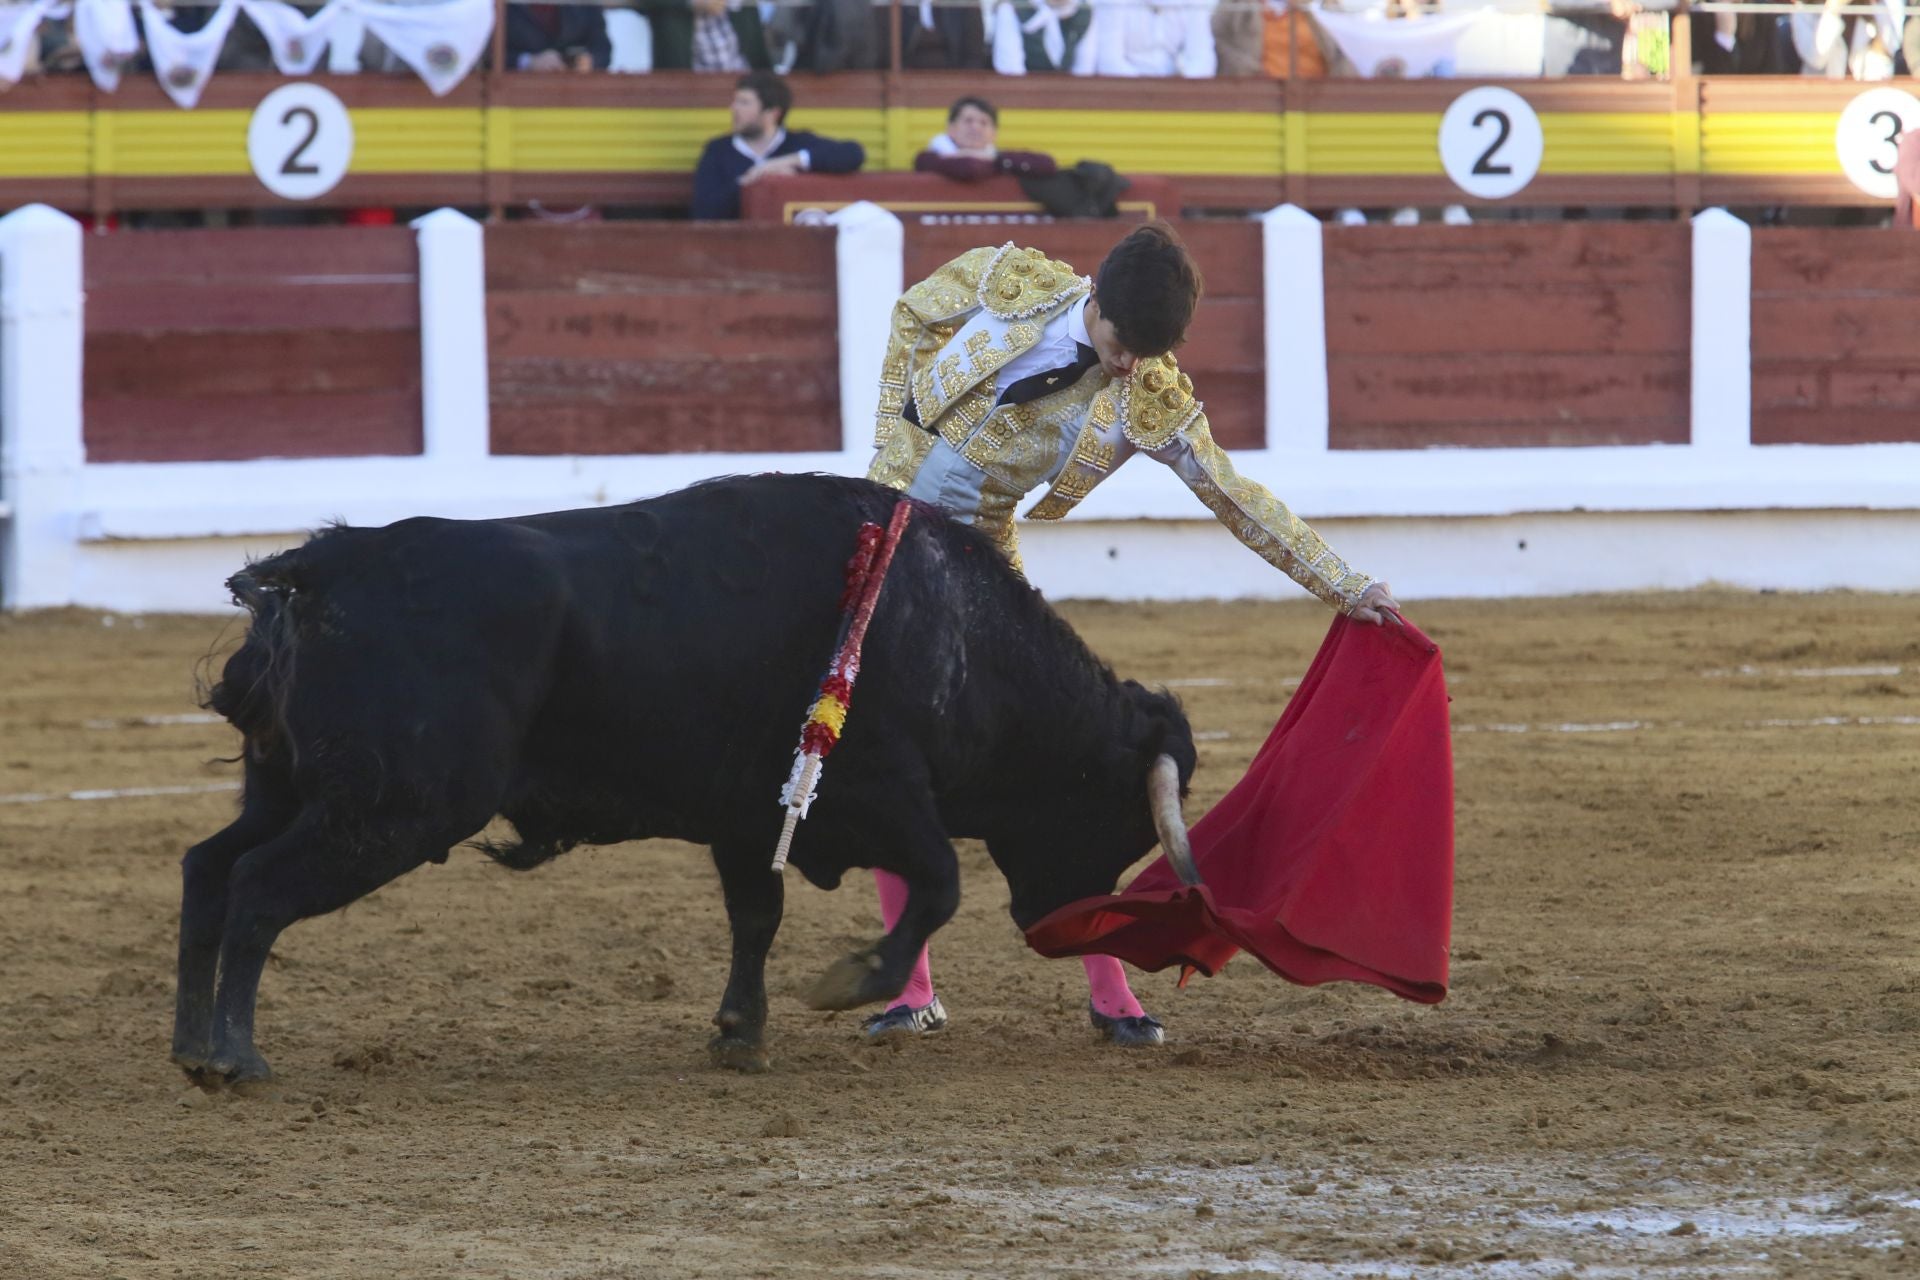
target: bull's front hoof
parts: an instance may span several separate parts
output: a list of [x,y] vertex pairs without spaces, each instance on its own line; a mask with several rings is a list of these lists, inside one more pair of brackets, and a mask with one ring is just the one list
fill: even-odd
[[830,965],[807,993],[805,1001],[810,1008],[821,1010],[845,1010],[885,999],[897,992],[881,989],[886,985],[879,979],[883,962],[876,952],[869,950],[848,955]]
[[751,1074],[767,1072],[770,1067],[769,1058],[763,1044],[722,1035],[716,1037],[709,1042],[708,1049],[713,1066]]
[[198,1084],[208,1075],[208,1061],[211,1055],[211,1047],[206,1044],[186,1044],[176,1041],[171,1051],[170,1058],[177,1065],[192,1079]]
[[228,1084],[265,1083],[274,1077],[267,1060],[249,1046],[245,1051],[223,1051],[215,1053],[204,1066],[202,1075],[198,1077],[203,1083],[223,1081]]

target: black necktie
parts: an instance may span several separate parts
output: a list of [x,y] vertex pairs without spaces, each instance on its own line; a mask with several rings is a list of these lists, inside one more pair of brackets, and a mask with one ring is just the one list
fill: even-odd
[[1019,405],[1074,385],[1087,371],[1099,363],[1099,355],[1092,346],[1076,342],[1077,358],[1073,363],[1024,377],[1007,387],[1000,396],[1000,403]]

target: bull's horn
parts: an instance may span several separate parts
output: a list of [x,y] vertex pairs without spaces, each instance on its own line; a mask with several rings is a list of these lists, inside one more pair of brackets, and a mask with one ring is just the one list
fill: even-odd
[[1151,812],[1163,851],[1182,882],[1189,886],[1197,886],[1202,882],[1193,860],[1181,808],[1179,767],[1170,755],[1160,754],[1154,762],[1147,777]]

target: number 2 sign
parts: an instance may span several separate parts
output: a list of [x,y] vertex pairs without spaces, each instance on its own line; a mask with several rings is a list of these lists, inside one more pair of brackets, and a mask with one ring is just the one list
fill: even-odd
[[1485,86],[1467,91],[1453,100],[1442,117],[1438,134],[1438,147],[1443,166],[1450,179],[1467,194],[1487,199],[1511,197],[1529,184],[1539,170],[1544,148],[1543,132],[1537,114],[1521,95],[1504,88]]
[[1920,128],[1920,99],[1900,89],[1882,87],[1864,91],[1852,99],[1840,115],[1836,131],[1836,149],[1842,170],[1860,191],[1881,199],[1894,199],[1897,194],[1897,180],[1893,172],[1897,148],[1903,132]]
[[274,194],[289,200],[312,200],[333,189],[347,172],[355,145],[351,117],[341,100],[328,90],[311,83],[298,82],[279,87],[267,95],[254,110],[248,127],[247,142],[250,164],[257,178]]

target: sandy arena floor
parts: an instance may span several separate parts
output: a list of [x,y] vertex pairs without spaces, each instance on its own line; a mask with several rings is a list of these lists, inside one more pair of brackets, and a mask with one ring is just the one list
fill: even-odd
[[[1361,987],[1294,988],[1246,960],[1179,993],[1170,973],[1140,978],[1142,998],[1171,1028],[1165,1050],[1127,1053],[1093,1043],[1079,968],[1025,951],[983,852],[963,847],[967,900],[933,950],[953,1029],[899,1050],[860,1045],[854,1015],[807,1012],[796,995],[831,958],[880,927],[871,889],[793,889],[771,965],[773,1074],[745,1079],[708,1068],[703,1049],[725,974],[725,925],[715,878],[701,851],[667,844],[582,851],[514,880],[470,850],[284,937],[263,985],[259,1038],[280,1079],[243,1096],[194,1090],[167,1059],[180,853],[230,813],[233,735],[193,714],[191,673],[223,622],[65,612],[0,619],[0,1277],[27,1280],[228,1277],[1074,1276],[1916,1276],[1920,1255],[1920,598],[1708,594],[1419,605],[1411,614],[1445,647],[1455,700],[1459,852],[1453,995],[1430,1009]],[[1327,615],[1307,603],[1203,607],[1071,606],[1071,619],[1124,674],[1180,687],[1203,744],[1194,817],[1237,777],[1320,640]]]

